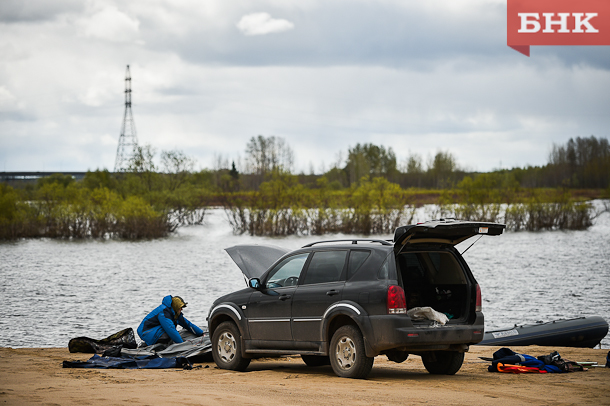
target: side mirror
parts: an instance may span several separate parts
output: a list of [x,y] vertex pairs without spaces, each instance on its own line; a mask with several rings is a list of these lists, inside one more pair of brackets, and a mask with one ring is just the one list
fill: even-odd
[[248,281],[248,286],[255,289],[259,289],[261,285],[260,280],[257,278],[253,278]]

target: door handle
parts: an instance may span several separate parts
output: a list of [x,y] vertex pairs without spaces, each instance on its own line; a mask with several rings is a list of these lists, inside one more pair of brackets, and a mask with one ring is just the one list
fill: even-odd
[[333,289],[333,290],[328,291],[325,293],[329,296],[332,296],[337,294],[339,293],[338,291]]
[[279,300],[285,301],[284,300],[290,299],[291,296],[286,294],[282,294],[279,296]]

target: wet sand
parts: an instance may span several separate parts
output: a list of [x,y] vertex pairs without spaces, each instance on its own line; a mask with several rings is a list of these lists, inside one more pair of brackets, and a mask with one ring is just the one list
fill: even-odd
[[[0,403],[11,405],[33,404],[56,405],[119,405],[123,404],[238,405],[381,405],[427,404],[434,405],[574,405],[610,405],[610,368],[591,368],[587,371],[561,374],[524,374],[518,375],[487,372],[488,363],[480,360],[479,356],[491,356],[498,347],[474,347],[467,353],[463,368],[454,376],[434,376],[426,372],[419,357],[412,356],[402,364],[391,363],[385,356],[376,357],[372,372],[366,380],[341,379],[335,376],[330,367],[309,368],[297,357],[255,360],[245,373],[217,369],[213,362],[195,363],[196,369],[130,370],[62,369],[62,360],[87,360],[91,354],[70,354],[66,348],[36,348],[22,349],[0,348]],[[517,352],[537,356],[557,350],[563,358],[576,361],[596,361],[603,366],[608,350],[595,349],[532,347],[510,347]]]

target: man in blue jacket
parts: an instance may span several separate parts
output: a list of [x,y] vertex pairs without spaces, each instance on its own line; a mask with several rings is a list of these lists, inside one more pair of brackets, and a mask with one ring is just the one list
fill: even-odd
[[168,295],[162,299],[162,304],[147,315],[138,327],[137,332],[141,339],[148,345],[171,340],[175,343],[182,343],[183,340],[176,328],[178,324],[197,336],[203,336],[203,330],[186,319],[182,313],[182,310],[187,304],[181,297]]

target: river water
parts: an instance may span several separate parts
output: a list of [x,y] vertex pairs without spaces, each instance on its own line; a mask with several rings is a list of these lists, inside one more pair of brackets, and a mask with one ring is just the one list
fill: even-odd
[[[211,209],[206,216],[205,225],[181,228],[178,233],[167,238],[149,241],[62,241],[46,239],[0,243],[0,296],[5,307],[0,318],[0,347],[66,347],[70,338],[84,336],[101,339],[126,327],[136,328],[145,315],[161,302],[162,297],[169,294],[181,296],[189,303],[184,316],[199,326],[206,325],[205,318],[212,302],[221,295],[245,287],[243,276],[223,248],[246,243],[271,244],[294,249],[313,241],[354,237],[343,235],[274,238],[233,235],[222,209]],[[598,315],[610,322],[610,213],[606,212],[596,219],[593,226],[585,231],[509,232],[497,237],[483,237],[464,254],[482,290],[486,329],[495,329],[520,324],[574,317]],[[420,221],[430,211],[423,207],[416,217]],[[602,348],[610,348],[610,334],[602,342]],[[470,240],[457,247],[461,252],[471,244]]]

